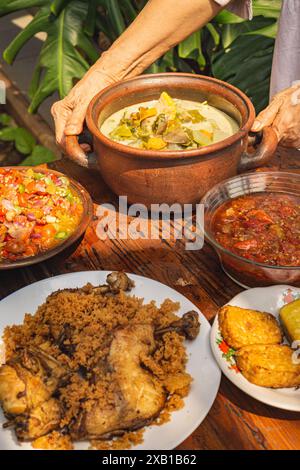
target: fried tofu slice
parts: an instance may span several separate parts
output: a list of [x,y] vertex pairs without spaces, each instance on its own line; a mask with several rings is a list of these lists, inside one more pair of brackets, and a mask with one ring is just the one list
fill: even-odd
[[252,345],[241,348],[236,354],[236,362],[238,367],[247,380],[252,383],[263,387],[278,388],[288,388],[300,386],[300,365],[293,360],[293,355],[294,351],[287,345]]
[[266,345],[271,344],[280,344],[282,341],[282,333],[279,325],[273,315],[266,313],[253,310],[245,309],[238,307],[228,305],[221,308],[219,312],[219,324],[222,337],[229,346],[235,349],[254,344],[262,344]]

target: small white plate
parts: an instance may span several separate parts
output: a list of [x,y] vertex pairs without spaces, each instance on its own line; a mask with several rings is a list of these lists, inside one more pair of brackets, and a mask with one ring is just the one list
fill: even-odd
[[[211,352],[210,343],[210,325],[198,308],[182,295],[169,287],[153,280],[140,276],[128,274],[130,278],[134,280],[135,286],[131,293],[144,299],[145,303],[155,300],[159,306],[164,299],[168,298],[175,302],[180,302],[180,309],[178,314],[181,315],[190,310],[198,311],[201,324],[199,336],[193,341],[186,341],[187,352],[189,357],[187,367],[187,371],[193,376],[193,381],[189,395],[185,399],[185,404],[184,408],[173,413],[170,421],[161,426],[149,426],[144,433],[144,442],[133,449],[166,450],[173,449],[188,437],[202,422],[211,408],[219,388],[221,374]],[[97,285],[105,283],[108,271],[87,271],[61,275],[38,282],[17,291],[0,302],[0,339],[6,326],[22,323],[25,312],[34,313],[39,305],[43,303],[48,295],[59,289],[81,287],[88,282]],[[30,444],[19,444],[12,431],[1,429],[5,419],[0,410],[0,450],[32,449]],[[76,444],[76,449],[87,449],[90,445],[86,442]]]
[[[258,386],[251,383],[239,372],[235,368],[235,358],[231,355],[232,350],[226,351],[226,344],[222,343],[222,337],[219,329],[218,314],[215,318],[211,331],[211,345],[213,353],[222,371],[229,380],[248,395],[266,404],[279,408],[292,411],[300,411],[300,389],[292,388],[272,389]],[[268,287],[248,289],[235,296],[227,305],[237,306],[242,308],[251,309],[268,312],[274,315],[278,319],[280,307],[300,297],[300,289],[289,286],[280,285]]]

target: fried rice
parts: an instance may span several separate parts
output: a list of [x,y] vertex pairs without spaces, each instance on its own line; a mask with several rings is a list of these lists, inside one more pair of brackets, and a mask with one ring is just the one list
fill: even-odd
[[[96,402],[108,407],[113,401],[114,388],[109,375],[105,375],[94,385],[86,372],[91,374],[96,365],[107,356],[109,352],[111,333],[115,328],[138,324],[152,324],[155,328],[166,327],[179,318],[176,314],[180,304],[166,299],[159,308],[154,301],[144,305],[143,299],[131,295],[127,295],[122,291],[113,296],[96,294],[92,285],[88,284],[81,289],[59,291],[50,295],[34,314],[26,313],[23,324],[6,327],[4,334],[5,351],[7,362],[21,349],[29,345],[38,347],[74,371],[82,370],[83,374],[73,374],[69,382],[60,391],[60,399],[63,403],[65,412],[60,423],[61,431],[77,418],[80,410],[90,408]],[[192,378],[186,371],[187,356],[184,341],[184,337],[173,331],[165,334],[157,341],[157,347],[153,355],[141,357],[142,366],[152,373],[163,385],[169,394],[165,407],[154,423],[161,424],[169,420],[171,412],[183,407],[183,399],[188,393]],[[142,430],[127,433],[120,437],[105,441],[92,441],[92,447],[98,449],[125,449],[142,441]],[[56,430],[47,436],[39,438],[33,443],[33,447],[59,449],[71,449],[72,445],[71,439]],[[67,323],[72,329],[72,345],[68,344],[68,338],[64,343],[65,348],[72,347],[72,354],[65,354],[51,338],[55,337]]]

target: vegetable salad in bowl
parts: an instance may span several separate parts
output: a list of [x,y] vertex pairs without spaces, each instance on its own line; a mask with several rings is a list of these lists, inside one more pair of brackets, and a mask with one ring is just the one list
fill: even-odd
[[25,167],[21,168],[5,167],[0,169],[0,264],[22,260],[39,255],[51,250],[71,237],[81,223],[84,212],[84,204],[80,193],[67,177],[54,171],[40,171]]

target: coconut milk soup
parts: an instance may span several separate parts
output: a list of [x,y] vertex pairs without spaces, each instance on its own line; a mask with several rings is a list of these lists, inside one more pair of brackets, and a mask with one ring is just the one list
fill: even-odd
[[184,150],[200,148],[220,141],[236,133],[239,127],[235,120],[222,111],[210,105],[205,102],[201,103],[193,101],[172,98],[164,91],[158,100],[148,101],[129,106],[118,111],[106,119],[100,128],[101,132],[107,137],[124,145],[137,148],[153,150]]

